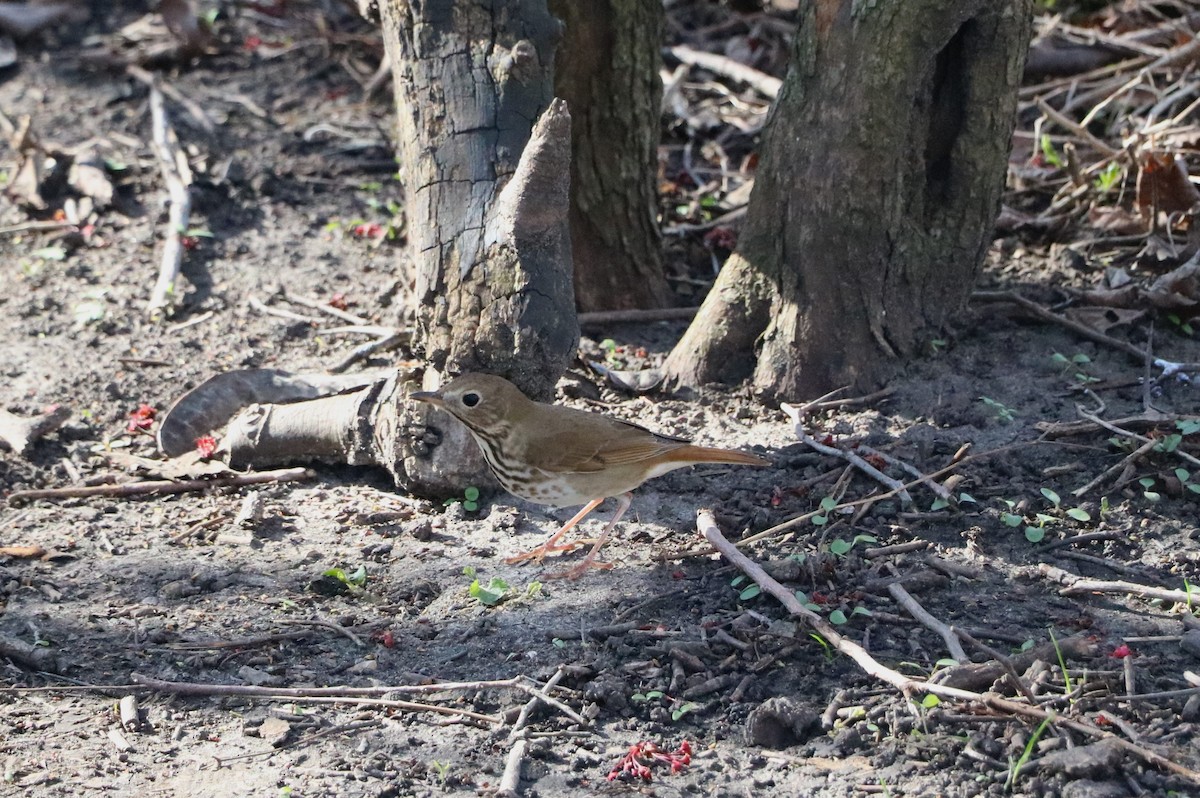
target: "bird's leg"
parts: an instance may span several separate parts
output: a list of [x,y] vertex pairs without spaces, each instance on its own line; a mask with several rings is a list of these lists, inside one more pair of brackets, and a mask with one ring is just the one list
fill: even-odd
[[588,541],[573,541],[563,544],[558,544],[559,540],[606,499],[602,497],[591,501],[557,531],[542,545],[522,554],[504,559],[507,564],[513,564],[531,559],[540,562],[548,553],[558,551],[567,551],[582,545]]
[[582,575],[591,568],[610,569],[613,564],[595,561],[596,556],[611,535],[617,523],[629,508],[632,500],[632,492],[627,492],[617,497],[618,501],[618,506],[613,517],[597,539],[582,563],[564,572],[551,575],[546,578],[560,578],[575,579]]

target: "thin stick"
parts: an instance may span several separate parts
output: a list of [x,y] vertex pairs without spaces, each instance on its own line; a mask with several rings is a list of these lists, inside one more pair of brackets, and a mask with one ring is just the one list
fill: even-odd
[[1200,599],[1200,591],[1192,592],[1162,588],[1124,581],[1110,581],[1086,579],[1056,567],[1044,564],[1038,566],[1038,572],[1050,580],[1065,586],[1059,591],[1060,595],[1068,596],[1090,593],[1131,594],[1150,599],[1156,599],[1189,605]]
[[725,56],[697,50],[683,45],[669,48],[667,52],[682,63],[701,67],[714,73],[748,85],[769,99],[776,99],[782,84],[781,80]]
[[661,321],[690,320],[696,313],[699,307],[677,307],[673,308],[623,310],[586,312],[578,314],[578,323],[582,326],[602,326],[611,324],[630,323],[645,323]]
[[888,585],[889,594],[911,615],[922,624],[939,634],[945,642],[952,658],[961,665],[970,661],[957,636],[952,628],[936,618],[925,609],[903,586],[900,582],[894,582]]
[[1111,337],[1092,328],[1054,313],[1013,291],[977,291],[972,293],[970,299],[974,302],[1007,302],[1016,304],[1040,320],[1062,326],[1084,337],[1126,353],[1137,359],[1139,364],[1153,359],[1157,365],[1159,361],[1133,344]]
[[1073,496],[1080,497],[1091,491],[1111,476],[1123,471],[1127,466],[1141,459],[1158,445],[1157,441],[1149,440],[1139,448],[1125,457],[1083,486],[1071,492]]
[[1033,705],[1037,705],[1037,698],[1019,674],[1011,658],[999,651],[981,642],[965,630],[959,627],[951,627],[952,631],[966,642],[977,648],[1002,665],[1017,690]]
[[322,301],[295,296],[286,291],[281,289],[281,297],[290,302],[323,312],[348,322],[353,325],[365,326],[370,324],[370,320],[352,313],[342,310]]
[[148,310],[153,315],[171,303],[180,271],[184,249],[182,239],[188,227],[191,204],[189,188],[193,179],[186,158],[178,146],[178,142],[166,112],[162,93],[156,81],[151,83],[149,101],[152,120],[152,140],[169,196],[169,213],[159,274],[150,298]]
[[8,496],[9,505],[40,499],[56,500],[70,498],[83,498],[95,496],[128,497],[144,495],[162,495],[201,491],[214,488],[245,486],[267,483],[302,481],[315,478],[316,472],[311,469],[296,467],[207,480],[161,481],[147,481],[108,485],[15,491]]

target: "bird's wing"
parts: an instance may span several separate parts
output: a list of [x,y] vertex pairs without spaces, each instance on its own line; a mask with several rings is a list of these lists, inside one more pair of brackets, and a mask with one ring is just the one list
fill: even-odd
[[[638,425],[611,418],[591,415],[588,436],[580,435],[572,428],[539,436],[537,446],[542,466],[545,470],[564,472],[595,472],[609,466],[641,462],[684,445],[687,441],[657,434]],[[600,420],[608,422],[609,435],[600,434],[603,428],[595,422]]]

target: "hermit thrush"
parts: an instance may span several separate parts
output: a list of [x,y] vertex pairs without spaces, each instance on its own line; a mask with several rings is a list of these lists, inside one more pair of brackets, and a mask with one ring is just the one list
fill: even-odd
[[618,521],[631,505],[631,491],[647,480],[670,471],[700,463],[721,463],[762,466],[770,464],[763,458],[741,452],[693,445],[684,440],[658,434],[635,424],[576,409],[539,403],[527,398],[516,386],[501,377],[470,373],[451,380],[439,392],[413,393],[412,398],[442,408],[464,424],[478,443],[493,473],[505,490],[530,501],[559,507],[586,504],[581,510],[541,546],[507,561],[511,563],[533,558],[539,560],[549,552],[573,549],[582,542],[557,543],[563,536],[608,497],[618,498],[618,508],[583,562],[563,575],[574,579],[591,567],[612,567],[593,561]]

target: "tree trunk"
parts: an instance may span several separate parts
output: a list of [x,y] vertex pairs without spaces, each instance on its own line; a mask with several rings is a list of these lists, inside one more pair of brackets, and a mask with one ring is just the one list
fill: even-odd
[[578,335],[571,281],[567,214],[569,117],[561,106],[549,133],[568,140],[547,142],[546,162],[535,168],[534,193],[512,198],[512,208],[498,210],[499,195],[525,152],[533,124],[552,103],[554,53],[563,29],[541,0],[421,0],[383,0],[380,5],[384,39],[392,65],[397,109],[400,176],[405,187],[409,258],[416,281],[418,344],[431,368],[439,372],[487,371],[507,376],[534,397],[548,398],[575,351]]
[[[571,122],[564,102],[553,101],[554,53],[563,25],[550,14],[543,0],[379,0],[383,37],[392,66],[398,118],[398,158],[406,195],[409,267],[415,278],[417,348],[427,364],[423,388],[436,388],[443,374],[482,371],[506,376],[534,398],[547,399],[576,351],[579,334],[572,283],[568,214]],[[383,430],[375,457],[389,465],[399,486],[422,495],[446,495],[485,482],[486,467],[476,445],[460,424],[407,400],[410,384],[394,380],[382,391],[375,424]],[[403,431],[424,428],[427,432],[412,437]]]
[[656,185],[662,87],[660,78],[663,14],[662,3],[641,0],[550,0],[550,10],[565,23],[565,33],[556,55],[555,91],[567,102],[573,116],[570,222],[577,308],[582,311],[661,307],[667,304],[669,293],[663,272],[661,241],[656,216]]
[[892,375],[902,359],[914,355],[964,306],[987,249],[999,202],[1031,16],[1029,0],[880,0],[869,5],[852,0],[812,0],[805,4],[788,74],[763,143],[760,165],[737,253],[726,265],[692,325],[667,360],[666,369],[673,381],[695,384],[752,375],[755,389],[781,399],[813,396],[844,385],[868,390]]

